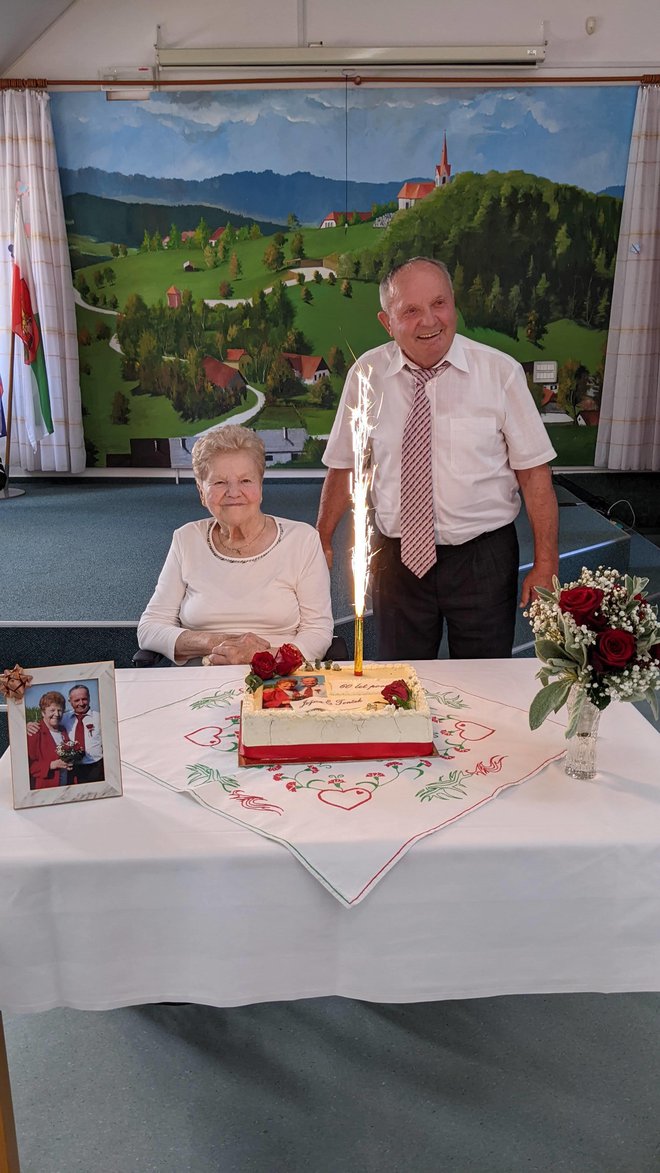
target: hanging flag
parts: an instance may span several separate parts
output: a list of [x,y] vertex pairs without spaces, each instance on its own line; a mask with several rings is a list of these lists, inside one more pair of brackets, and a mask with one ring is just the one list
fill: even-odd
[[1,375],[0,378],[0,438],[6,436],[6,422],[3,407],[3,385]]
[[43,344],[28,242],[23,219],[21,199],[16,200],[12,282],[12,330],[24,343],[24,362],[30,369],[29,394],[22,398],[21,406],[29,441],[33,447],[46,436],[53,433],[53,427]]

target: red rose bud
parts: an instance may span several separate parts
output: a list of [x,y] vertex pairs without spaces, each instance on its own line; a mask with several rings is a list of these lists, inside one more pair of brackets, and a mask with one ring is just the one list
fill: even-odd
[[392,682],[382,689],[382,695],[388,704],[392,704],[396,707],[402,707],[408,704],[410,697],[410,691],[405,681],[400,679]]
[[597,638],[595,646],[591,648],[590,660],[595,672],[600,673],[625,668],[636,655],[636,639],[630,632],[609,628],[602,632]]
[[303,662],[303,657],[298,648],[291,644],[284,644],[276,651],[274,661],[275,671],[277,675],[285,676],[295,671]]
[[271,679],[276,673],[276,664],[275,657],[269,652],[258,652],[253,657],[250,664],[253,673],[263,680]]
[[606,622],[600,612],[604,594],[603,589],[587,587],[576,587],[571,589],[561,590],[559,598],[559,607],[562,612],[570,614],[578,625],[584,625],[597,630],[603,627]]

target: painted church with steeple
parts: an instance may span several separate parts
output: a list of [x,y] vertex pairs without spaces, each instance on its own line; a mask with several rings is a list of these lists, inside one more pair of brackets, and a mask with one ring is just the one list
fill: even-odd
[[413,206],[431,194],[436,188],[447,185],[451,179],[451,165],[448,161],[446,131],[443,137],[442,153],[440,162],[436,164],[434,180],[418,182],[408,181],[403,185],[398,194],[398,210],[404,210]]

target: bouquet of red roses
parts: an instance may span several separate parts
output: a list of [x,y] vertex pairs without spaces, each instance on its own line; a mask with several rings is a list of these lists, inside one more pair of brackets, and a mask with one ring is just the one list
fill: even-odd
[[85,750],[76,742],[64,738],[58,747],[56,752],[59,759],[65,763],[78,764],[85,757]]
[[[647,700],[656,719],[659,715],[656,691],[660,685],[660,626],[656,610],[647,602],[644,591],[649,579],[623,576],[616,570],[599,567],[595,572],[583,567],[579,580],[563,586],[554,577],[552,592],[537,587],[537,598],[527,611],[535,637],[535,649],[542,666],[537,674],[543,686],[530,705],[530,728],[537,729],[551,712],[557,712],[566,702],[572,687],[576,686],[584,697],[602,711],[613,699],[634,701]],[[567,738],[575,734],[581,706],[576,705],[566,732]]]

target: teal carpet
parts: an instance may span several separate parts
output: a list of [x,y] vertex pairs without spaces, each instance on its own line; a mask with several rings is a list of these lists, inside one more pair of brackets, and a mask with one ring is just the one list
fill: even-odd
[[6,1028],[23,1173],[532,1173],[657,1173],[660,1168],[660,1117],[657,1106],[660,1069],[660,997],[654,994],[508,997],[410,1005],[381,1005],[330,998],[222,1010],[195,1006],[150,1006],[99,1013],[59,1010],[40,1015],[7,1018]]

